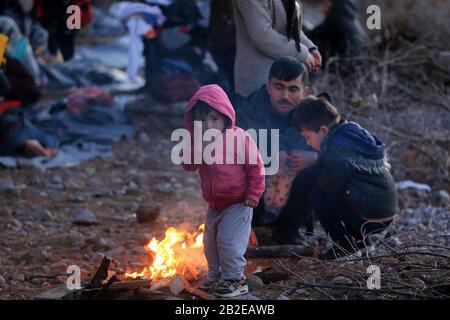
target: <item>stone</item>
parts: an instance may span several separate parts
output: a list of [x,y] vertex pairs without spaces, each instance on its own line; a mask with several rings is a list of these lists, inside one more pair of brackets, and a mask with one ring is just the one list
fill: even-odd
[[128,194],[133,194],[138,193],[140,188],[139,187],[135,182],[130,182],[126,188],[125,189],[125,193]]
[[86,239],[86,243],[87,245],[91,245],[94,251],[103,250],[108,251],[106,250],[110,250],[115,246],[109,241],[104,239],[104,238],[100,236],[97,236],[93,237]]
[[145,233],[138,235],[137,242],[142,245],[146,245],[150,242],[153,237],[152,238],[152,234],[148,233]]
[[139,142],[145,145],[149,144],[151,141],[151,140],[147,133],[143,132],[141,132],[138,137]]
[[68,263],[64,261],[60,261],[51,265],[52,272],[53,271],[63,273],[65,273],[67,271]]
[[24,282],[25,280],[26,279],[24,274],[18,272],[14,272],[11,276],[11,280],[19,282]]
[[277,300],[286,300],[286,301],[290,300],[289,297],[288,297],[285,295],[279,295],[281,296],[277,297]]
[[226,298],[222,300],[234,300],[251,301],[257,301],[262,300],[262,299],[256,296],[250,294],[246,294],[244,295],[231,298]]
[[23,226],[22,222],[19,221],[19,220],[12,218],[11,218],[8,223],[9,228],[12,230],[17,232],[21,230]]
[[58,175],[54,175],[51,179],[51,183],[57,185],[62,184],[63,182],[63,181],[62,177]]
[[295,291],[296,294],[303,295],[308,294],[306,290],[307,289],[299,289]]
[[75,213],[72,219],[72,223],[76,225],[85,226],[89,226],[96,225],[98,224],[98,220],[97,218],[91,211],[87,210],[80,210]]
[[122,178],[118,177],[112,177],[111,180],[112,183],[115,184],[123,184],[123,182],[124,182]]
[[123,255],[123,249],[119,247],[106,251],[106,256],[110,259],[114,259]]
[[160,183],[156,184],[154,188],[156,192],[168,194],[173,193],[173,188],[171,183],[166,182],[164,183]]
[[12,194],[16,192],[16,188],[12,179],[10,178],[1,178],[0,181],[0,192],[2,192]]
[[0,288],[5,288],[7,287],[7,283],[5,279],[1,276],[0,277]]
[[139,207],[136,211],[136,213],[137,219],[139,223],[151,223],[157,220],[158,216],[159,218],[161,208],[160,207],[156,205],[147,204],[143,204],[139,206]]
[[435,197],[438,203],[444,205],[448,204],[450,201],[450,196],[448,192],[444,190],[441,190],[436,192]]
[[67,285],[60,285],[48,291],[38,295],[39,296],[34,297],[34,299],[39,300],[61,300],[67,295],[71,293],[71,290],[67,289]]
[[71,197],[69,200],[70,202],[78,204],[81,203],[85,202],[85,198],[81,196],[73,196],[75,197]]
[[94,264],[96,265],[100,265],[101,262],[105,256],[104,254],[99,252],[95,252],[92,257],[91,259]]
[[131,212],[136,212],[136,211],[139,207],[139,205],[133,202],[129,203],[127,203],[123,206],[123,210]]
[[48,210],[46,209],[40,208],[35,210],[34,210],[32,214],[36,219],[43,221],[51,221],[55,220],[55,218],[52,213]]
[[182,279],[177,275],[176,275],[171,278],[171,280],[168,286],[171,293],[175,295],[179,295],[185,288]]
[[341,285],[348,286],[352,285],[352,280],[349,279],[345,277],[341,276],[336,276],[332,281],[333,284],[336,285]]
[[249,290],[257,290],[262,288],[263,286],[264,288],[264,283],[261,278],[260,278],[257,276],[252,274],[252,275],[247,276],[247,277],[246,281],[249,288]]

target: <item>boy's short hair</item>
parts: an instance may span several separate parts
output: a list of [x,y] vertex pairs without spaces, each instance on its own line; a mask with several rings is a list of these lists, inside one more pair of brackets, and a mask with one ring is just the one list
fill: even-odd
[[324,97],[309,96],[303,100],[294,111],[293,120],[293,125],[297,128],[301,130],[305,129],[317,132],[319,131],[321,126],[325,126],[330,129],[338,124],[341,120],[341,116],[338,110]]
[[271,66],[269,73],[269,81],[275,78],[284,81],[291,81],[301,76],[302,81],[304,85],[308,85],[308,70],[305,64],[292,57],[284,57],[275,61]]

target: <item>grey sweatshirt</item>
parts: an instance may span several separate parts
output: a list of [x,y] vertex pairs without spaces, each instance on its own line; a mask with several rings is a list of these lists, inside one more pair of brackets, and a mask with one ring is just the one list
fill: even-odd
[[312,41],[308,39],[302,31],[301,36],[301,49],[299,53],[294,42],[296,41],[287,39],[287,15],[282,0],[233,0],[233,6],[236,29],[236,46],[235,77],[235,87],[237,93],[246,97],[258,89],[267,81],[270,68],[274,61],[285,56],[295,57],[300,61],[306,61],[309,49],[316,47]]

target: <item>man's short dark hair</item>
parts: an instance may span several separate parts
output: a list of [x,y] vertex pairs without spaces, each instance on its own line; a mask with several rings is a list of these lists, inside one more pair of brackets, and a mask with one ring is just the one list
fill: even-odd
[[319,132],[321,126],[325,126],[330,129],[338,124],[341,120],[341,116],[338,110],[324,97],[319,97],[309,96],[303,100],[294,111],[293,120],[293,125],[300,130],[304,129]]
[[304,85],[308,85],[308,72],[307,68],[305,64],[292,57],[284,57],[274,61],[270,69],[269,76],[269,81],[274,78],[284,81],[292,81],[302,75],[302,81]]

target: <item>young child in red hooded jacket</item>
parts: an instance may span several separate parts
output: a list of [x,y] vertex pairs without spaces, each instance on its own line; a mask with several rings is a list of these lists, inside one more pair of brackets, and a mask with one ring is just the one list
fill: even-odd
[[[264,191],[264,166],[257,148],[250,135],[240,128],[235,126],[235,112],[232,105],[225,92],[218,85],[208,85],[200,88],[189,102],[185,112],[185,126],[190,132],[192,138],[195,129],[194,122],[201,121],[195,125],[200,126],[203,134],[214,138],[210,146],[201,146],[202,156],[200,163],[183,163],[184,170],[193,171],[199,170],[203,196],[209,205],[205,224],[204,243],[204,250],[208,265],[208,278],[201,288],[219,297],[234,297],[248,292],[248,287],[245,280],[244,269],[246,262],[244,256],[250,235],[253,210],[257,205]],[[194,157],[195,147],[193,142],[191,149],[191,161]],[[208,153],[214,159],[207,159]]]

